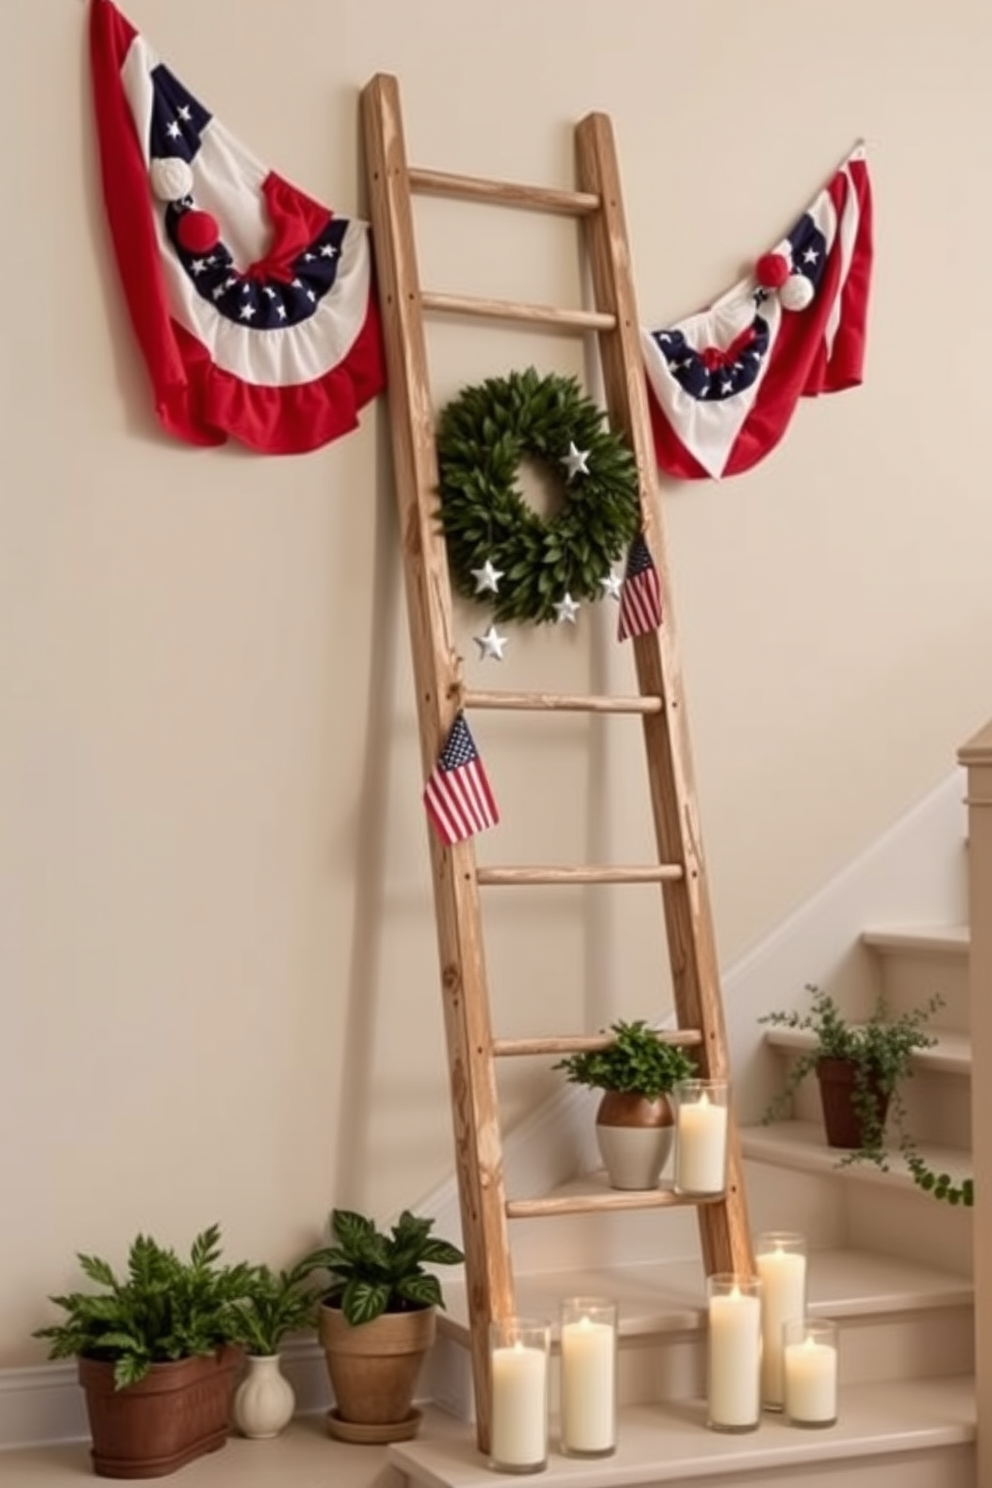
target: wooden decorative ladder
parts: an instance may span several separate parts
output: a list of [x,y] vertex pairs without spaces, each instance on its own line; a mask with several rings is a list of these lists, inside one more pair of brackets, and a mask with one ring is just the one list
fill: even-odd
[[[466,1272],[479,1449],[488,1451],[490,1423],[488,1323],[515,1314],[508,1220],[535,1215],[695,1204],[706,1272],[754,1270],[736,1126],[730,1119],[727,1192],[716,1200],[683,1199],[664,1189],[641,1193],[602,1189],[588,1194],[517,1200],[505,1196],[495,1063],[499,1056],[555,1054],[606,1045],[610,1038],[593,1034],[502,1041],[493,1037],[483,942],[480,889],[492,884],[660,883],[677,1021],[671,1040],[691,1045],[702,1077],[728,1079],[728,1055],[667,572],[630,258],[611,121],[601,113],[589,114],[576,128],[578,191],[544,189],[409,167],[397,79],[380,73],[362,91],[362,119],[389,384],[389,409],[424,777],[433,770],[458,711],[472,708],[629,714],[642,720],[659,861],[649,866],[478,868],[472,840],[447,848],[429,831]],[[666,610],[660,630],[633,640],[639,696],[621,697],[478,691],[466,687],[455,644],[446,552],[437,517],[438,469],[423,312],[472,315],[597,333],[610,429],[625,436],[636,457],[645,536],[659,575]],[[428,292],[419,283],[412,200],[415,192],[574,216],[583,225],[596,309],[568,309]]]

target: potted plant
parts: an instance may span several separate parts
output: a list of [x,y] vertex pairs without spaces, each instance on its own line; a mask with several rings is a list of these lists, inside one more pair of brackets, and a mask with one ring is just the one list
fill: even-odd
[[569,1081],[603,1091],[596,1113],[596,1139],[612,1187],[620,1189],[648,1189],[656,1187],[671,1150],[674,1130],[674,1111],[669,1096],[679,1082],[695,1077],[697,1068],[681,1046],[667,1041],[664,1034],[652,1030],[643,1019],[631,1022],[619,1021],[610,1026],[611,1041],[604,1047],[577,1052],[557,1062],[552,1068],[564,1070]]
[[915,1052],[935,1045],[936,1039],[925,1026],[944,1002],[938,994],[911,1010],[893,1013],[882,997],[877,998],[868,1020],[857,1023],[848,1020],[832,995],[813,985],[806,986],[812,1002],[808,1011],[776,1011],[759,1018],[759,1022],[813,1033],[814,1043],[799,1052],[790,1068],[783,1088],[767,1107],[764,1120],[772,1120],[788,1112],[794,1092],[810,1072],[818,1078],[827,1144],[849,1151],[845,1161],[868,1160],[886,1168],[885,1134],[887,1121],[891,1114],[901,1130],[904,1116],[899,1087],[912,1073],[912,1058]]
[[336,1404],[328,1416],[331,1435],[350,1442],[373,1443],[405,1439],[415,1435],[421,1418],[412,1403],[422,1363],[436,1336],[436,1308],[444,1306],[441,1283],[425,1266],[459,1264],[465,1257],[453,1243],[431,1236],[434,1220],[403,1211],[388,1233],[379,1230],[372,1219],[353,1211],[335,1208],[331,1216],[332,1245],[314,1252],[304,1264],[310,1269],[325,1268],[330,1274],[330,1287],[324,1292],[319,1311],[319,1332]]
[[254,1440],[278,1437],[292,1419],[296,1403],[294,1388],[282,1372],[280,1348],[286,1336],[315,1328],[320,1291],[310,1279],[313,1263],[307,1257],[291,1268],[275,1271],[265,1264],[254,1267],[246,1296],[235,1303],[239,1341],[246,1351],[246,1371],[233,1396],[234,1422],[243,1435]]
[[229,1430],[229,1410],[235,1370],[240,1358],[237,1303],[248,1294],[253,1269],[246,1264],[221,1265],[220,1228],[214,1224],[195,1238],[187,1261],[149,1236],[138,1235],[129,1248],[126,1276],[119,1278],[108,1262],[90,1254],[77,1256],[84,1273],[100,1290],[93,1293],[75,1292],[50,1298],[66,1315],[61,1322],[38,1329],[34,1335],[47,1341],[51,1358],[77,1357],[80,1382],[84,1388],[92,1439],[92,1461],[97,1476],[145,1478],[167,1475],[197,1457],[225,1446]]

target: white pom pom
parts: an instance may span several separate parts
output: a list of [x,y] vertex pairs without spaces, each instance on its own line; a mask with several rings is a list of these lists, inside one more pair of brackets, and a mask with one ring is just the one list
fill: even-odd
[[179,156],[153,158],[150,169],[151,183],[155,196],[162,201],[176,202],[191,194],[194,182],[192,168],[186,160]]
[[779,301],[783,309],[790,311],[801,311],[808,307],[814,297],[814,287],[810,279],[800,273],[792,273],[778,291]]

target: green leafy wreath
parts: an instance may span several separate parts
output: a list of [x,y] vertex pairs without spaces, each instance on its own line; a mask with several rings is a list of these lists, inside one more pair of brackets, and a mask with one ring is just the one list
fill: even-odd
[[[560,618],[555,604],[565,599],[597,601],[605,592],[604,582],[641,526],[639,487],[635,460],[626,442],[603,427],[604,412],[583,395],[576,379],[553,374],[542,377],[532,368],[468,387],[441,412],[438,433],[440,515],[454,588],[465,596],[493,606],[495,620],[545,622]],[[556,482],[562,497],[560,510],[547,521],[532,509],[514,483],[523,457],[530,457]],[[478,573],[488,563],[499,577],[497,587],[480,585]]]

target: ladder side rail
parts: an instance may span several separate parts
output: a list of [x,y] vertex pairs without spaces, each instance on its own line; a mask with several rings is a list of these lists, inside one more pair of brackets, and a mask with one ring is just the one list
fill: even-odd
[[[682,880],[663,883],[662,894],[678,1022],[704,1032],[699,1064],[710,1078],[729,1079],[728,1055],[714,933],[705,871],[660,509],[637,312],[613,130],[608,116],[593,112],[578,124],[576,138],[579,187],[600,196],[601,212],[586,220],[586,238],[596,306],[616,315],[616,329],[599,335],[607,407],[611,423],[628,438],[637,463],[645,535],[658,572],[667,613],[658,632],[632,640],[640,691],[664,699],[664,712],[643,717],[651,798],[660,858],[683,864]],[[726,1205],[698,1207],[704,1261],[708,1271],[752,1272],[753,1260],[736,1123],[730,1122]]]
[[[458,657],[454,643],[446,554],[433,512],[438,470],[399,88],[396,78],[379,73],[363,89],[361,99],[370,199],[389,386],[389,414],[424,775],[434,767],[455,716],[460,685]],[[488,1450],[490,1423],[488,1326],[491,1316],[511,1316],[513,1299],[488,995],[474,848],[471,839],[447,849],[428,828],[437,913],[436,918],[454,1136],[471,1324],[473,1376],[480,1450]]]

